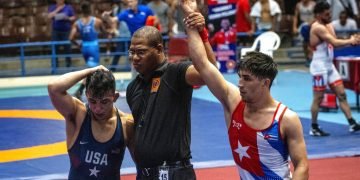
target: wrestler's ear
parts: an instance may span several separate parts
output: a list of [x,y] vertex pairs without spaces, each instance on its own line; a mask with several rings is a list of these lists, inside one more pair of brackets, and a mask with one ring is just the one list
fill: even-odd
[[115,91],[113,102],[116,102],[119,97],[119,91]]
[[263,80],[263,84],[268,87],[270,86],[270,82],[272,81],[268,78],[264,78]]

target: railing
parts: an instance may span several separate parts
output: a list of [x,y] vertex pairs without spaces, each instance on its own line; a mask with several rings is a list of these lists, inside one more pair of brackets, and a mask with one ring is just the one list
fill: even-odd
[[[4,44],[0,44],[0,50],[14,48],[18,49],[19,56],[4,57],[0,57],[0,63],[5,62],[15,61],[19,61],[20,66],[20,70],[8,68],[8,70],[3,70],[7,68],[1,68],[4,69],[0,71],[0,77],[13,76],[25,76],[33,74],[41,75],[56,74],[72,71],[78,69],[84,68],[86,66],[77,66],[66,68],[60,67],[56,67],[56,58],[64,58],[69,56],[72,58],[78,58],[83,59],[81,53],[63,54],[57,54],[56,49],[56,45],[68,45],[71,43],[68,41],[51,41],[47,42],[30,42],[24,43]],[[42,60],[40,59],[50,60],[50,67],[44,68],[33,68],[32,73],[26,67],[26,62],[30,60]],[[27,54],[26,48],[31,47],[50,47],[50,54],[38,55]],[[130,42],[130,38],[118,38],[116,39],[99,39],[100,47],[104,47],[100,44],[108,43],[112,43],[123,42],[125,45],[125,49],[128,49]],[[114,55],[127,56],[127,51],[114,52],[108,53],[105,51],[101,51],[100,57],[107,57],[112,58]],[[127,64],[123,65],[118,65],[114,67],[107,65],[108,68],[130,69],[130,63]],[[237,33],[237,37],[243,37],[248,36],[248,33]],[[168,42],[169,38],[167,35],[163,37],[165,44]],[[360,32],[359,30],[355,31],[344,31],[351,33],[356,33]],[[258,36],[261,32],[256,32],[253,36]],[[237,47],[237,51],[240,51],[241,47]],[[239,52],[235,53],[238,54]],[[186,38],[186,36],[183,37]]]
[[[14,61],[18,61],[20,65],[20,70],[11,69],[5,70],[4,69],[0,71],[0,77],[13,76],[24,76],[29,75],[29,71],[26,67],[26,62],[30,60],[46,60],[50,59],[50,67],[44,68],[34,68],[35,74],[44,74],[42,75],[51,74],[57,74],[67,72],[86,67],[84,63],[84,66],[66,67],[68,68],[60,67],[56,67],[56,58],[67,58],[65,57],[78,58],[83,59],[81,52],[68,54],[58,54],[56,51],[56,46],[71,45],[70,41],[50,41],[48,42],[30,42],[24,43],[4,44],[0,44],[0,50],[3,50],[3,54],[0,58],[0,63],[4,63]],[[111,58],[116,55],[124,56],[128,56],[127,50],[130,44],[130,38],[118,38],[114,39],[99,39],[99,42],[101,49],[105,49],[105,43],[124,43],[124,47],[126,51],[111,51],[110,53],[105,51],[101,51],[100,57],[107,57]],[[37,47],[41,47],[42,51],[46,51],[47,54],[38,55],[34,55],[30,53],[27,53],[26,48],[29,47],[33,48]],[[130,63],[124,65],[119,65],[115,66],[107,65],[107,67],[112,68],[126,69],[130,69]],[[4,52],[11,50],[16,52],[14,53],[19,55],[17,56],[4,56]],[[165,44],[169,38],[167,35],[163,37]],[[49,50],[45,50],[44,46],[51,49]]]
[[[76,58],[82,58],[82,53],[70,54],[57,54],[56,49],[56,45],[68,45],[71,43],[68,41],[50,41],[48,42],[34,42],[26,43],[6,44],[0,45],[0,49],[18,48],[19,56],[11,57],[0,57],[0,62],[9,61],[19,60],[21,69],[21,76],[25,76],[28,75],[26,70],[25,61],[32,60],[51,59],[51,67],[46,69],[50,69],[50,74],[57,74],[59,70],[65,70],[69,71],[73,70],[77,68],[83,68],[81,67],[76,67],[64,68],[56,67],[56,58],[63,58],[67,57]],[[26,48],[31,47],[33,48],[38,47],[42,47],[43,50],[45,45],[45,47],[50,47],[50,54],[38,55],[32,55],[26,53]],[[129,45],[130,39],[128,38],[120,38],[111,40],[105,39],[99,39],[99,43],[103,44],[104,43],[109,43],[124,42],[126,49]],[[100,53],[100,57],[107,56],[122,55],[121,56],[128,54],[125,52],[112,52],[108,55],[105,51]],[[6,74],[3,69],[1,74]],[[39,67],[37,70],[41,70]],[[43,73],[46,74],[46,72]],[[12,71],[14,70],[9,70]]]

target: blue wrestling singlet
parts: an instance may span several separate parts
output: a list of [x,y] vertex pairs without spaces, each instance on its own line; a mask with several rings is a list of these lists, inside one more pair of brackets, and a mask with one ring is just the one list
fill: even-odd
[[94,67],[99,65],[100,53],[98,41],[98,33],[95,28],[95,17],[90,17],[90,19],[89,23],[85,24],[79,18],[76,23],[79,30],[82,41],[82,53],[86,63],[88,67]]

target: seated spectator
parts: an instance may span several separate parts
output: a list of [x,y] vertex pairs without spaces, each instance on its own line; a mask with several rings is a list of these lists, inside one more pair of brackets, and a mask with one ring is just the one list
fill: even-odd
[[272,0],[259,0],[252,6],[251,10],[250,15],[252,18],[252,31],[269,31],[267,30],[277,31],[279,22],[279,19],[281,14],[281,10],[279,5],[276,1]]
[[339,19],[332,21],[332,24],[336,32],[336,36],[339,38],[344,39],[348,39],[352,33],[351,31],[353,31],[357,30],[357,25],[356,21],[349,17],[348,16],[346,11],[342,11],[340,14]]

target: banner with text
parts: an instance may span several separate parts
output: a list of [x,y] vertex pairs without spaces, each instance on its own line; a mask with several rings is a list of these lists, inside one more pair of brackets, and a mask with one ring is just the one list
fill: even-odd
[[208,22],[207,26],[209,30],[210,38],[210,42],[213,48],[218,63],[218,67],[221,72],[231,73],[235,72],[236,62],[236,39],[237,41],[236,32],[235,20],[236,6],[236,0],[208,0],[209,15],[208,16]]

